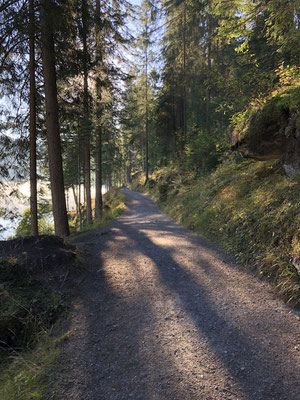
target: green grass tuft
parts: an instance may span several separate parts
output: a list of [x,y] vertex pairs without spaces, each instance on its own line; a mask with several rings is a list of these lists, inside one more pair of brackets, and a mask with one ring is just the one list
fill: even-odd
[[[68,309],[69,299],[67,294],[62,289],[62,282],[55,284],[56,278],[61,278],[62,269],[52,266],[50,279],[44,270],[42,261],[34,267],[12,257],[0,259],[0,400],[23,400],[44,399],[50,382],[53,378],[54,371],[57,367],[56,363],[60,354],[59,343],[65,338],[51,337],[53,328]],[[66,267],[72,271],[73,263]],[[37,251],[32,246],[31,251]],[[27,252],[30,247],[26,247]],[[52,240],[52,244],[56,242]]]
[[[267,277],[279,295],[292,304],[300,304],[300,277],[292,263],[293,259],[300,258],[300,180],[291,180],[285,176],[280,165],[275,162],[263,162],[245,161],[239,164],[232,160],[228,160],[220,165],[215,172],[209,175],[196,178],[193,174],[189,175],[176,170],[166,169],[158,171],[151,177],[157,183],[150,188],[146,186],[146,190],[154,197],[164,211],[187,227],[194,230],[235,256],[237,261],[247,265],[260,276]],[[137,189],[143,187],[139,185]]]
[[0,396],[1,400],[32,400],[49,398],[49,386],[56,378],[56,371],[59,371],[59,357],[61,353],[60,347],[60,343],[64,340],[64,336],[56,338],[51,338],[47,333],[43,333],[39,339],[37,346],[33,349],[29,350],[23,350],[21,353],[16,351],[11,351],[9,359],[2,359],[0,371]]

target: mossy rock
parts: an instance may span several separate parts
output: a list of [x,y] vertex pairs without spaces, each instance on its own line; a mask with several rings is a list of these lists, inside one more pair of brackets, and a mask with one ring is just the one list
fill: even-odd
[[261,161],[274,160],[281,160],[286,172],[289,176],[294,176],[300,172],[300,118],[299,114],[300,104],[300,86],[287,90],[270,99],[261,107],[244,113],[235,127],[233,133],[233,141],[231,149],[238,151],[246,157]]

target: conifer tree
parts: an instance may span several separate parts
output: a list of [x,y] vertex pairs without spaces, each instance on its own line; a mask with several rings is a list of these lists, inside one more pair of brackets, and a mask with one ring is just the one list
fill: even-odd
[[69,229],[64,190],[64,181],[62,163],[61,140],[60,140],[58,108],[56,74],[55,62],[54,33],[54,23],[55,15],[54,10],[55,6],[52,0],[41,0],[40,18],[41,26],[41,34],[42,56],[44,83],[46,110],[46,122],[48,150],[51,190],[53,212],[55,228],[55,233],[59,236],[65,237],[69,235]]
[[102,17],[100,5],[100,0],[96,0],[95,29],[96,41],[95,39],[96,49],[96,58],[97,62],[96,73],[96,99],[95,103],[96,111],[96,138],[95,161],[95,183],[96,187],[95,192],[95,217],[97,218],[101,217],[103,205],[102,194],[102,124],[102,103],[101,105],[102,97],[102,90],[103,62],[103,44],[101,32],[102,19],[100,18]]
[[144,0],[141,5],[139,11],[139,19],[140,25],[139,29],[140,31],[137,38],[137,49],[136,60],[141,69],[141,77],[144,83],[144,94],[142,95],[144,98],[144,110],[143,114],[144,128],[144,147],[145,159],[144,163],[145,179],[145,185],[149,178],[149,99],[149,73],[151,66],[153,63],[154,55],[152,49],[154,44],[153,39],[153,33],[156,29],[157,17],[157,7],[152,0]]
[[91,189],[91,160],[90,141],[91,131],[89,105],[89,89],[88,85],[89,73],[89,55],[88,42],[90,26],[89,16],[89,12],[87,0],[81,0],[81,16],[82,20],[81,29],[81,33],[83,48],[82,61],[83,59],[83,82],[84,80],[83,89],[83,128],[84,156],[84,182],[86,201],[86,221],[89,225],[92,221]]
[[30,0],[29,5],[29,38],[30,58],[29,62],[30,80],[30,203],[31,225],[31,235],[38,235],[38,219],[37,196],[37,174],[36,151],[36,142],[37,130],[36,123],[37,125],[36,116],[36,101],[35,58],[35,18],[34,1]]

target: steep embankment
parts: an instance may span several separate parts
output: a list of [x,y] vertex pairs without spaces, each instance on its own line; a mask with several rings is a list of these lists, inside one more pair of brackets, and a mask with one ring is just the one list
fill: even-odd
[[300,255],[299,225],[300,221],[300,182],[287,178],[278,162],[262,162],[246,161],[238,163],[234,161],[226,161],[218,167],[215,172],[209,175],[197,178],[192,174],[177,170],[165,169],[158,171],[153,175],[146,188],[164,211],[187,227],[201,234],[235,256],[237,260],[271,281],[277,291],[286,301],[299,305],[300,299],[300,277],[299,273]]
[[62,239],[55,236],[44,236],[34,237],[33,236],[6,241],[0,241],[0,396],[1,400],[28,399],[44,399],[47,391],[49,382],[54,378],[54,370],[60,350],[58,346],[59,340],[65,338],[60,335],[51,335],[54,325],[66,310],[73,287],[77,286],[82,278],[82,271],[75,265],[76,255],[76,247],[65,244]]
[[[61,343],[68,339],[70,334],[64,321],[69,308],[78,294],[78,290],[87,273],[77,256],[77,248],[55,236],[42,235],[38,237],[29,236],[6,241],[0,241],[0,400],[11,400],[52,399],[53,395],[49,393],[49,387],[56,380],[61,368],[58,361],[61,350]],[[104,197],[104,208],[102,217],[89,226],[84,226],[85,232],[72,236],[69,241],[83,238],[86,234],[95,235],[93,228],[102,227],[108,224],[124,210],[124,195],[117,188],[108,192]],[[23,226],[25,233],[27,228],[25,219]]]

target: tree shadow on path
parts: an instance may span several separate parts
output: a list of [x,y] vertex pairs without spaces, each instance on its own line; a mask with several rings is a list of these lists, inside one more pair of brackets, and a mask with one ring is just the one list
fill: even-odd
[[[182,306],[192,319],[200,334],[205,336],[214,352],[241,388],[246,397],[250,400],[300,400],[300,390],[297,379],[296,365],[290,365],[289,369],[282,370],[280,362],[266,344],[260,342],[259,338],[245,334],[248,328],[243,326],[241,330],[229,319],[222,314],[213,303],[211,293],[184,268],[175,261],[173,255],[174,250],[156,245],[142,230],[140,226],[126,218],[121,218],[115,224],[130,240],[135,242],[137,249],[154,262],[161,278],[163,285],[171,290],[180,300]],[[169,221],[163,220],[155,225],[155,229],[164,231],[164,223],[169,233],[171,227]],[[183,229],[174,223],[173,234],[181,235]],[[226,352],[230,344],[234,344],[234,351]],[[199,268],[201,268],[201,260],[199,260]],[[209,264],[206,259],[206,269]],[[143,229],[147,229],[147,223]],[[264,320],[259,321],[263,324]]]

